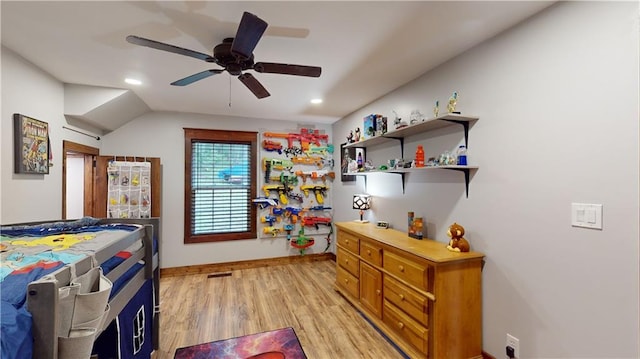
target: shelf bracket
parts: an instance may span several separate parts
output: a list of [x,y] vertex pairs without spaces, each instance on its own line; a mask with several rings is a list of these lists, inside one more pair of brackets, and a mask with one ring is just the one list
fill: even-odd
[[385,137],[387,138],[394,139],[400,141],[401,156],[400,158],[404,159],[404,138],[400,137]]
[[470,169],[468,168],[443,168],[449,170],[462,171],[464,174],[465,178],[466,198],[468,198],[469,186]]
[[469,126],[469,122],[467,121],[462,121],[446,119],[441,119],[444,121],[450,122],[462,125],[464,129],[465,147],[468,148],[468,138]]
[[403,196],[405,193],[405,180],[406,172],[399,172],[391,171],[388,173],[397,174],[401,176],[402,186],[402,190]]
[[367,190],[367,177],[369,177],[365,174],[355,174],[358,176],[362,177],[364,181],[364,191],[366,194]]

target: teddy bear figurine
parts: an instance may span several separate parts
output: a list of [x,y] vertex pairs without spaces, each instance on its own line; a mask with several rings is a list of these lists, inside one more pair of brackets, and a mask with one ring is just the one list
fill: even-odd
[[448,229],[447,234],[451,239],[447,247],[448,250],[456,252],[469,252],[470,248],[469,242],[463,237],[465,232],[464,227],[454,222]]

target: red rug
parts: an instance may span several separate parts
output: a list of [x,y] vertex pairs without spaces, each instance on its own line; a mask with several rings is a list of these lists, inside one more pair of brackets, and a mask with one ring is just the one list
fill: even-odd
[[285,328],[276,330],[207,343],[177,349],[174,358],[177,359],[282,359],[307,359],[293,328]]

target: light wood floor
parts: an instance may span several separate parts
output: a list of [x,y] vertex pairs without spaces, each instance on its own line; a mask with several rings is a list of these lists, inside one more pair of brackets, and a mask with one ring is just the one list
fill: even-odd
[[351,305],[332,288],[335,278],[335,261],[306,262],[232,271],[232,276],[207,278],[207,274],[199,274],[161,278],[160,285],[161,324],[160,337],[160,348],[155,354],[156,359],[173,359],[176,348],[287,327],[293,327],[309,359],[351,359],[364,358],[387,359],[403,358]]

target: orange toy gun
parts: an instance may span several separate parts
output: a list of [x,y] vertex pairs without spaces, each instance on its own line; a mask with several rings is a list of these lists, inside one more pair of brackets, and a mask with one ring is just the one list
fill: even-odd
[[308,196],[309,192],[309,190],[313,190],[315,194],[317,202],[320,204],[324,203],[324,196],[329,188],[325,185],[303,185],[299,188],[304,192],[305,196]]
[[272,152],[272,151],[276,151],[279,153],[277,154],[282,154],[282,150],[283,148],[281,144],[277,142],[268,140],[263,140],[262,145],[262,146],[264,150]]
[[[319,130],[312,130],[303,128],[300,132],[301,140],[302,147],[308,149],[310,143],[314,143],[317,146],[321,146],[321,141],[328,142],[328,134],[320,134]],[[306,142],[306,148],[304,145]]]
[[321,146],[321,141],[328,142],[328,135],[324,134],[320,134],[318,130],[301,129],[301,131],[299,134],[291,133],[282,133],[266,132],[262,135],[266,137],[278,138],[282,138],[287,139],[289,148],[293,147],[293,141],[299,141],[301,146],[304,151],[308,150],[310,143],[314,143],[317,146]]
[[293,157],[291,160],[293,163],[298,164],[316,165],[319,169],[323,167],[325,163],[323,158],[322,157],[314,156],[308,156],[306,157],[302,156],[300,157]]
[[293,147],[293,141],[295,140],[299,140],[299,134],[287,133],[266,132],[262,135],[265,137],[278,138],[282,138],[287,139],[288,143],[288,147]]
[[323,225],[330,226],[332,222],[332,218],[328,217],[309,216],[307,217],[303,217],[302,220],[302,225],[305,226],[313,226],[317,229],[319,229],[319,225]]
[[302,171],[300,170],[295,172],[295,175],[298,176],[302,177],[304,183],[305,182],[306,183],[307,176],[308,177],[314,180],[315,180],[319,178],[324,182],[326,182],[326,178],[328,177],[332,179],[336,178],[335,177],[335,172],[331,171],[331,172],[326,170],[312,171]]

